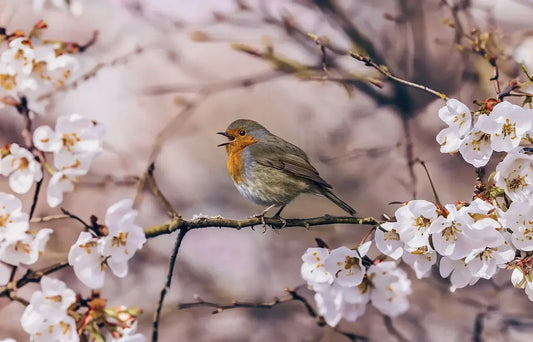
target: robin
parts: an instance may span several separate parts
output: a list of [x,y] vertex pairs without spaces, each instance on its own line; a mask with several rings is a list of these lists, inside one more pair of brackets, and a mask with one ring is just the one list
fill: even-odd
[[273,134],[260,124],[252,120],[240,119],[231,123],[225,132],[217,132],[230,140],[217,146],[225,146],[228,157],[227,162],[227,168],[240,194],[258,204],[269,206],[258,216],[263,217],[271,208],[279,206],[280,208],[273,217],[278,217],[286,205],[301,193],[310,193],[324,196],[351,215],[357,213],[354,209],[334,194],[331,190],[332,186],[319,176],[318,171],[311,165],[305,152],[298,147]]

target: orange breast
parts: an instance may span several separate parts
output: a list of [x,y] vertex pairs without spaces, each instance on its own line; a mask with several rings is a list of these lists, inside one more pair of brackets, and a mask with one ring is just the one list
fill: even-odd
[[242,175],[244,167],[244,163],[241,157],[242,151],[232,151],[228,148],[227,168],[230,175],[233,179],[236,184],[242,182]]
[[242,181],[242,177],[244,169],[244,161],[242,157],[242,153],[245,147],[257,142],[253,137],[248,135],[244,137],[238,137],[227,145],[226,146],[226,150],[228,155],[227,164],[227,168],[230,175],[233,179],[235,183],[239,184]]

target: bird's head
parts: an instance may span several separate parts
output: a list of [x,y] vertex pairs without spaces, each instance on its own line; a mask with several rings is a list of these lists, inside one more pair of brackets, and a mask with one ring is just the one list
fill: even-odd
[[252,120],[240,119],[231,123],[224,132],[218,132],[216,133],[227,137],[229,141],[218,145],[219,146],[226,146],[227,151],[240,150],[248,146],[257,142],[263,136],[270,133],[268,130],[258,123]]

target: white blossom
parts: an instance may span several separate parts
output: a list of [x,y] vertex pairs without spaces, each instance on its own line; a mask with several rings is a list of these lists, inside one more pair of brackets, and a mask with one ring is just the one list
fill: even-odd
[[22,212],[22,202],[14,196],[6,193],[0,192],[0,242],[5,241],[9,243],[18,241],[24,239],[26,236],[26,232],[29,227],[29,217],[27,213]]
[[496,173],[494,178],[496,186],[501,187],[509,197],[514,201],[528,201],[533,192],[533,156],[523,153],[523,149],[516,149],[509,152],[503,160],[496,166]]
[[10,242],[6,241],[0,243],[0,260],[11,265],[18,266],[20,263],[29,265],[35,263],[43,252],[50,235],[53,231],[48,228],[43,228],[35,234],[31,233],[26,233],[24,238],[20,240]]
[[501,224],[491,217],[496,208],[493,205],[477,197],[469,206],[461,205],[458,210],[456,205],[448,204],[444,206],[448,216],[439,216],[433,223],[430,229],[432,236],[433,245],[437,252],[442,255],[454,260],[458,260],[464,258],[474,249],[482,249],[488,246],[494,246],[493,243],[501,244],[503,237],[499,231],[501,228]]
[[26,332],[31,335],[31,341],[40,342],[75,342],[80,340],[76,330],[76,324],[73,318],[69,316],[67,310],[76,300],[76,295],[71,289],[67,288],[64,282],[44,276],[41,280],[41,286],[42,290],[34,292],[30,300],[30,304],[26,308],[21,319],[21,325]]
[[327,324],[331,326],[336,326],[342,318],[343,318],[349,321],[354,321],[359,317],[363,315],[366,309],[366,305],[370,298],[368,293],[363,293],[359,287],[344,287],[334,283],[334,284],[327,289],[327,291],[316,292],[315,297],[318,313],[323,316]]
[[515,253],[506,241],[496,246],[488,246],[484,248],[473,250],[465,259],[468,268],[473,276],[486,279],[492,278],[496,273],[498,267],[504,267],[506,263],[514,259]]
[[491,145],[490,134],[486,133],[482,131],[475,125],[473,129],[467,134],[465,138],[462,142],[459,148],[459,151],[464,160],[469,163],[475,167],[481,167],[486,165],[492,156],[493,150]]
[[367,273],[369,278],[372,282],[373,288],[370,295],[371,304],[384,314],[393,317],[403,313],[408,310],[409,304],[407,296],[411,294],[411,282],[404,271],[398,268],[395,262],[391,261],[384,261],[370,266]]
[[68,257],[69,264],[72,266],[78,279],[88,287],[94,289],[103,288],[105,277],[105,259],[97,250],[99,240],[90,233],[86,232],[81,232],[75,244],[71,246]]
[[107,263],[114,274],[119,277],[125,277],[128,271],[128,262],[133,256],[137,249],[141,249],[146,240],[144,230],[133,222],[137,216],[138,212],[132,208],[133,204],[133,200],[129,199],[124,199],[109,207],[106,213],[105,221],[106,225],[109,229],[109,235],[102,239],[99,248],[99,252],[106,257]]
[[533,251],[533,199],[528,199],[530,200],[522,202],[516,201],[511,203],[507,211],[502,215],[501,220],[504,226],[512,231],[511,236],[511,241],[516,248],[525,251]]
[[398,233],[398,222],[385,222],[378,227],[375,232],[375,238],[376,246],[380,252],[396,260],[400,258],[403,254],[403,250],[404,244],[400,239],[400,235]]
[[69,254],[69,264],[73,266],[75,272],[78,278],[87,286],[94,289],[103,287],[105,276],[105,265],[109,266],[112,273],[119,277],[125,277],[128,272],[128,261],[133,257],[136,250],[141,248],[146,239],[143,229],[134,223],[138,211],[132,209],[133,201],[130,199],[124,199],[109,207],[106,213],[105,223],[109,232],[107,236],[99,237],[95,237],[91,234],[87,232],[81,232],[77,241],[71,248]]
[[420,279],[429,276],[432,266],[436,263],[437,259],[437,255],[435,251],[429,246],[423,246],[411,251],[405,250],[403,254],[403,261],[411,267],[415,272],[417,278]]
[[37,162],[31,152],[15,143],[7,146],[2,150],[2,157],[0,161],[0,174],[4,176],[9,176],[9,184],[11,189],[15,192],[21,194],[27,193],[30,189],[34,182],[41,181],[42,177],[41,165]]
[[8,50],[3,51],[0,55],[0,87],[4,89],[9,95],[17,96],[18,92],[23,92],[28,97],[32,97],[40,91],[48,89],[54,86],[64,85],[66,80],[74,70],[78,69],[78,61],[71,55],[65,54],[62,52],[57,52],[60,47],[50,43],[24,37],[18,37],[9,42]]
[[302,257],[301,275],[303,279],[307,281],[309,287],[314,290],[318,291],[326,286],[329,286],[334,280],[333,275],[326,270],[325,261],[329,255],[329,250],[326,248],[321,248],[317,247],[315,248],[308,248]]
[[490,134],[491,148],[495,151],[503,151],[507,152],[517,147],[521,140],[525,135],[527,131],[531,129],[532,124],[532,120],[531,116],[527,116],[525,110],[521,107],[505,101],[496,104],[489,115],[480,115],[475,126],[481,131]]
[[33,138],[35,146],[43,151],[54,153],[54,165],[57,170],[50,180],[47,189],[47,201],[50,207],[55,207],[62,203],[64,194],[75,190],[75,184],[79,181],[81,176],[87,174],[93,159],[102,150],[103,136],[105,131],[102,125],[83,117],[77,113],[72,115],[59,117],[54,130],[48,126],[43,126],[39,127],[34,131]]
[[76,182],[79,181],[79,176],[70,174],[66,172],[55,172],[53,176],[50,179],[47,188],[47,202],[49,206],[53,208],[57,206],[62,203],[64,197],[64,193],[74,191]]
[[455,99],[449,99],[444,107],[440,108],[438,114],[440,119],[450,126],[439,132],[436,138],[437,141],[441,146],[440,152],[444,153],[452,153],[457,152],[466,134],[471,130],[472,118],[470,111],[466,105]]
[[397,222],[396,227],[397,227],[400,240],[403,241],[408,248],[415,249],[429,244],[429,228],[434,220],[437,218],[437,209],[434,203],[423,200],[412,200],[407,203],[407,205],[401,207],[396,210],[395,215]]
[[439,271],[442,277],[445,278],[451,275],[450,279],[451,283],[450,291],[453,292],[457,289],[465,287],[468,285],[472,285],[476,283],[479,279],[479,277],[473,276],[465,263],[463,259],[457,260],[453,260],[447,257],[442,257],[440,261]]
[[533,37],[528,37],[521,41],[521,43],[514,50],[512,54],[513,59],[518,63],[524,64],[528,69],[529,73],[533,72]]
[[365,270],[361,258],[356,250],[352,250],[343,246],[333,250],[325,261],[326,269],[330,274],[334,275],[335,281],[338,285],[349,287],[359,285],[362,281],[365,274]]
[[103,126],[78,114],[72,114],[67,116],[62,116],[57,119],[55,130],[53,130],[48,126],[40,126],[34,131],[33,138],[35,146],[41,150],[47,152],[53,152],[57,154],[64,152],[76,154],[95,154],[100,152],[102,148],[102,139],[105,132]]

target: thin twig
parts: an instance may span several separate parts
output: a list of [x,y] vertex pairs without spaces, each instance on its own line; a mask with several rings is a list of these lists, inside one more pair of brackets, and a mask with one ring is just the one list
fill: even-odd
[[350,54],[355,60],[361,61],[365,63],[365,65],[370,66],[388,78],[396,82],[418,89],[422,90],[439,97],[444,100],[448,99],[445,94],[432,89],[426,86],[405,80],[391,74],[386,67],[381,66],[375,63],[371,58],[367,56],[363,56],[355,52],[351,52]]
[[[297,293],[299,288],[303,287],[303,284],[294,289],[286,288],[285,291],[290,296],[282,299],[275,297],[271,302],[247,302],[234,300],[229,304],[222,304],[206,301],[199,297],[196,302],[183,303],[178,305],[178,309],[185,309],[199,307],[211,307],[216,309],[211,314],[216,314],[221,313],[226,310],[240,308],[270,309],[276,306],[293,301],[299,301],[304,305],[309,316],[315,319],[318,326],[322,327],[326,325],[324,319],[314,309],[306,298]],[[362,341],[366,341],[368,337],[348,332],[346,332],[334,327],[333,330],[353,341],[361,340]]]
[[31,303],[25,299],[21,297],[17,296],[13,294],[11,294],[10,297],[11,300],[14,301],[18,302],[25,306],[27,306]]
[[62,212],[70,218],[71,218],[81,223],[86,229],[93,230],[93,226],[88,224],[84,220],[77,216],[71,213],[65,209],[64,208],[60,208]]
[[[40,191],[43,181],[44,178],[40,178],[42,179],[36,183],[35,193],[34,194],[32,203],[31,208],[29,214],[29,219],[31,219],[32,218],[36,208]],[[41,168],[42,170],[42,165]]]
[[179,217],[179,214],[176,209],[172,206],[168,200],[159,188],[156,182],[153,174],[154,168],[154,163],[151,163],[147,171],[146,179],[149,186],[152,191],[153,195],[157,198],[162,207],[166,210],[168,215],[172,218]]
[[421,164],[425,171],[433,193],[435,199],[436,205],[437,203],[442,210],[444,208],[438,196],[438,194],[435,187],[430,175],[429,171],[424,161],[420,160],[417,161]]
[[269,309],[281,304],[295,300],[292,296],[282,299],[275,297],[273,301],[267,302],[255,302],[233,301],[229,304],[220,304],[213,302],[206,301],[199,297],[197,297],[197,301],[195,302],[182,303],[178,305],[178,309],[185,309],[197,307],[206,307],[204,306],[215,308],[212,314],[216,314],[221,313],[225,310],[237,308],[256,308]]
[[157,307],[154,317],[153,323],[152,342],[157,342],[158,338],[158,331],[161,314],[162,309],[164,300],[167,293],[170,288],[178,252],[184,237],[188,231],[188,229],[180,229],[179,233],[174,246],[173,252],[170,259],[166,282],[164,286],[161,291],[160,296]]
[[254,217],[241,220],[227,219],[219,216],[213,217],[201,217],[190,220],[175,220],[170,223],[152,226],[145,229],[145,234],[147,238],[151,238],[165,234],[169,234],[177,230],[184,229],[191,230],[211,227],[240,229],[263,225],[263,218],[265,224],[270,226],[275,229],[295,227],[301,227],[308,228],[312,226],[316,226],[338,224],[363,225],[376,225],[380,222],[372,217],[368,217],[336,216],[326,215],[318,217],[297,219],[283,219],[287,222],[284,222],[278,218],[274,217]]
[[53,215],[41,217],[35,217],[30,220],[30,223],[39,223],[52,221],[57,220],[70,218],[70,216],[68,215],[63,214],[59,214],[57,215]]
[[9,281],[7,282],[11,282],[13,281],[18,267],[16,266],[12,266],[11,273],[10,271]]
[[[42,279],[42,277],[57,271],[66,267],[69,265],[68,261],[64,261],[41,269],[33,271],[34,270],[28,269],[22,277],[15,282],[12,278],[7,286],[2,288],[0,291],[0,297],[7,297],[13,300],[21,301],[16,298],[15,292],[22,287],[29,283],[38,282]],[[12,275],[14,279],[14,273]]]
[[38,97],[36,101],[41,101],[49,98],[59,93],[74,89],[84,82],[96,76],[100,71],[100,70],[110,66],[114,66],[118,64],[125,63],[133,56],[137,55],[143,52],[143,48],[137,46],[134,50],[124,55],[118,57],[107,62],[102,62],[97,64],[90,70],[82,75],[78,78],[72,82],[58,87],[53,90]]
[[42,277],[62,269],[69,265],[68,261],[64,261],[57,263],[38,270],[33,271],[29,269],[23,277],[16,282],[16,288],[20,288],[28,283],[33,282],[39,282]]

